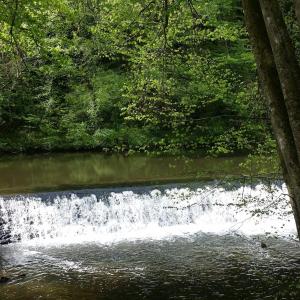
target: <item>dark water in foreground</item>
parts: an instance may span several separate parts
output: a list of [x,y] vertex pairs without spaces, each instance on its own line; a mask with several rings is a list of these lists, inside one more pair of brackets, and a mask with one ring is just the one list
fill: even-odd
[[260,237],[247,238],[229,235],[222,236],[197,234],[186,238],[177,238],[161,241],[146,241],[124,242],[108,246],[94,244],[78,245],[71,245],[63,247],[33,247],[18,245],[4,246],[0,248],[2,266],[12,279],[9,283],[0,285],[1,300],[22,299],[124,299],[242,299],[300,299],[300,249],[299,244],[291,241],[270,238],[265,241],[268,247],[262,250],[261,246]]

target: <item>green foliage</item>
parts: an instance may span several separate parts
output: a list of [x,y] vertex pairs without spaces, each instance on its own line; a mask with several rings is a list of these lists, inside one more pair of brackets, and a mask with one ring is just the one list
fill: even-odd
[[173,153],[188,152],[200,152],[218,154],[254,151],[259,143],[263,143],[270,138],[270,129],[264,120],[267,116],[266,109],[257,89],[255,65],[244,26],[240,0],[191,1],[169,0],[166,12],[160,0],[149,1],[97,0],[50,0],[28,1],[12,0],[1,2],[0,17],[0,151],[17,151],[99,149],[105,151],[153,151]]
[[270,136],[264,144],[260,144],[254,152],[248,156],[247,161],[241,164],[241,165],[249,174],[253,174],[272,177],[270,176],[278,177],[281,173],[280,161],[278,157],[276,143]]

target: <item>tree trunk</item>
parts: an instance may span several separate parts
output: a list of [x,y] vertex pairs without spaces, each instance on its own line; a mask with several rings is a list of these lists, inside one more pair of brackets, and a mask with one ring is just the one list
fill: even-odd
[[295,11],[299,26],[300,26],[300,0],[295,0]]
[[300,236],[300,167],[297,148],[289,118],[289,108],[286,104],[279,74],[271,46],[259,1],[260,0],[243,0],[243,5],[245,16],[246,25],[253,45],[255,57],[257,64],[259,78],[263,87],[265,96],[269,104],[271,113],[271,120],[274,133],[277,143],[283,171],[284,179],[288,188],[292,205],[299,238]]
[[287,111],[289,116],[289,120],[298,154],[299,159],[300,157],[300,69],[292,42],[289,35],[283,16],[280,9],[278,1],[270,0],[259,0],[261,9],[271,46],[279,77]]

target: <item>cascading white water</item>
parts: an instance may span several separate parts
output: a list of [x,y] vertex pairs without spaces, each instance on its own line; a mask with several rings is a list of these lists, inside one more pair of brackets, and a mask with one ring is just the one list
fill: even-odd
[[296,234],[296,230],[285,190],[277,186],[267,187],[261,184],[254,187],[241,187],[234,190],[227,190],[209,185],[198,189],[180,188],[171,188],[160,191],[156,189],[142,194],[129,191],[117,192],[111,192],[108,197],[92,195],[80,197],[74,194],[70,196],[58,196],[52,201],[46,201],[36,197],[21,197],[6,199],[0,198],[0,213],[5,231],[9,231],[12,239],[34,244],[47,243],[70,243],[91,242],[110,243],[126,239],[130,240],[150,238],[155,239],[167,238],[178,235],[185,235],[200,232],[218,234],[224,234],[236,232],[248,235],[252,235],[269,233],[284,236]]

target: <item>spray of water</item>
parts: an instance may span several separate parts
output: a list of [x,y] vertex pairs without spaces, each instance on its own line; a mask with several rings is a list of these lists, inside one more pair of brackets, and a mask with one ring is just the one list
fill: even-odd
[[68,196],[58,196],[53,200],[46,201],[36,197],[18,197],[7,199],[0,198],[0,214],[5,232],[9,232],[12,240],[32,244],[43,244],[56,243],[63,244],[88,242],[111,243],[123,240],[152,239],[162,239],[190,235],[196,233],[228,234],[237,233],[246,235],[273,234],[284,236],[295,235],[296,231],[294,222],[285,192],[285,188],[275,186],[267,187],[261,184],[254,187],[245,187],[229,190],[220,187],[216,188],[210,185],[196,189],[182,188],[172,188],[161,190],[154,189],[143,194],[130,191],[112,192],[108,195],[94,194],[87,196],[79,196],[75,194]]

